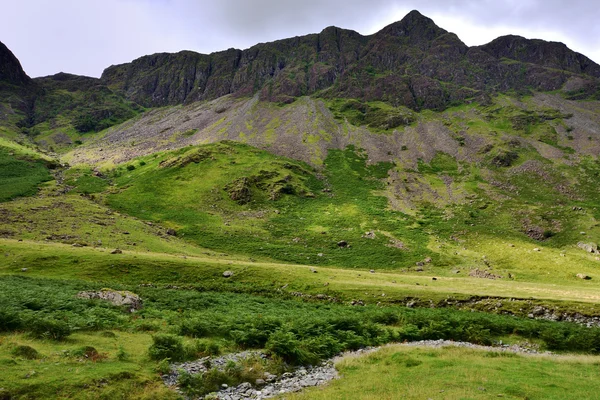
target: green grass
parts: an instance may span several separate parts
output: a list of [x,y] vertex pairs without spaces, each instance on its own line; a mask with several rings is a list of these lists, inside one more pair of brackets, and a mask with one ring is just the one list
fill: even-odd
[[[492,145],[481,150],[480,162],[464,163],[443,152],[408,167],[401,161],[373,164],[363,150],[352,146],[319,154],[318,168],[239,143],[224,142],[147,155],[99,172],[84,164],[60,172],[63,184],[40,178],[47,162],[33,150],[14,144],[0,156],[6,176],[1,178],[27,195],[0,203],[0,306],[18,316],[18,325],[0,336],[0,360],[10,371],[1,386],[18,397],[90,398],[113,397],[165,398],[166,394],[155,371],[161,361],[147,358],[153,333],[181,336],[184,358],[204,355],[199,349],[209,345],[222,351],[264,347],[291,363],[313,363],[340,350],[374,344],[423,338],[444,338],[489,343],[500,338],[514,341],[529,340],[553,349],[596,353],[600,348],[597,331],[571,325],[524,320],[494,314],[511,313],[524,317],[538,304],[563,312],[600,315],[596,256],[575,247],[578,241],[596,241],[600,234],[597,188],[600,177],[600,165],[594,157],[581,158],[577,167],[545,159],[531,146],[511,139],[520,136],[556,145],[556,136],[547,120],[559,124],[569,117],[548,109],[525,112],[504,103],[501,97],[494,106],[464,105],[444,111],[444,124],[466,148],[469,135],[480,135]],[[361,385],[311,391],[326,398],[349,398],[356,393],[385,399],[412,389],[418,398],[437,397],[443,389],[449,398],[475,398],[493,393],[516,397],[561,398],[560,388],[574,385],[569,380],[535,389],[564,360],[488,356],[456,350],[437,365],[415,349],[410,354],[361,362],[343,372],[368,377]],[[394,128],[380,125],[403,110],[379,103],[356,104],[334,100],[328,104],[337,117],[384,134]],[[133,315],[106,304],[75,299],[78,290],[128,289],[143,296],[145,309]],[[488,366],[499,367],[488,373],[496,383],[514,379],[524,391],[480,383]],[[92,346],[107,357],[91,362],[60,354],[79,354],[84,346]],[[463,377],[477,365],[474,378],[431,393],[451,376]],[[32,346],[42,357],[38,359],[19,359],[14,353],[18,345]],[[368,388],[383,364],[395,371],[394,378]],[[472,268],[489,269],[501,278],[494,280],[469,277]],[[433,380],[417,390],[410,386],[416,370]],[[332,136],[324,130],[316,136],[304,135],[308,147]],[[588,369],[592,362],[564,361],[565,370]],[[76,135],[70,119],[59,113],[60,130]],[[452,307],[466,310],[401,308],[411,300],[421,306]],[[82,372],[61,383],[56,377],[77,368]],[[519,382],[510,369],[528,370],[528,376]],[[40,141],[55,135],[44,121]],[[527,229],[551,234],[535,240]],[[432,111],[417,116],[425,122],[436,117]],[[350,300],[364,301],[367,307],[348,307]],[[68,333],[62,342],[42,338]],[[576,278],[577,272],[592,276],[589,282]],[[116,332],[111,341],[101,333],[108,330]],[[234,271],[233,278],[223,278],[224,270]],[[471,383],[487,388],[473,393]],[[347,329],[340,328],[334,320],[343,319]],[[282,121],[273,119],[270,128],[275,129]],[[479,303],[457,303],[482,297]],[[446,358],[459,360],[445,368]],[[110,254],[114,248],[124,249],[123,254]],[[417,273],[415,263],[425,263]]]
[[417,117],[415,113],[406,107],[401,106],[395,107],[387,103],[379,101],[363,102],[352,99],[332,99],[326,103],[336,119],[340,121],[346,120],[353,125],[358,126],[365,126],[374,133],[389,133],[396,129],[402,129],[407,126],[409,126],[416,121]]
[[[136,333],[104,331],[75,333],[66,341],[37,340],[23,334],[0,334],[0,364],[3,372],[0,376],[0,396],[13,399],[158,399],[176,399],[175,393],[166,388],[157,378],[157,374],[153,369],[154,365],[147,362],[146,352],[151,343],[151,335],[147,333]],[[35,360],[27,360],[12,354],[12,350],[19,345],[31,346],[40,353],[40,358]],[[85,357],[80,350],[87,346],[93,346],[100,355],[96,358]],[[119,360],[119,352],[127,354],[126,359]]]
[[[169,355],[179,360],[199,358],[209,352],[229,352],[247,348],[264,348],[288,363],[313,364],[340,351],[395,341],[427,339],[465,340],[486,345],[500,339],[513,343],[531,341],[553,350],[566,350],[597,353],[600,349],[600,329],[590,329],[572,324],[529,320],[477,312],[404,308],[396,306],[374,306],[357,307],[327,302],[309,302],[280,293],[262,297],[254,294],[160,285],[144,286],[121,284],[119,275],[128,274],[121,265],[119,274],[107,270],[113,281],[44,279],[27,276],[0,276],[0,361],[4,368],[0,381],[4,391],[16,398],[107,398],[114,396],[130,398],[147,398],[167,395],[157,374],[163,359],[152,348],[152,343],[165,337],[180,343],[178,352]],[[142,297],[145,307],[134,313],[102,301],[80,299],[76,296],[79,291],[104,289],[108,283],[114,290],[132,290]],[[25,357],[14,349],[27,345],[37,352],[37,357]],[[403,357],[395,366],[419,367],[419,357],[412,357],[409,364]]]
[[415,348],[400,346],[390,346],[368,356],[346,358],[337,364],[341,378],[322,388],[311,388],[299,394],[285,395],[286,399],[292,400],[309,399],[313,400],[328,399],[366,400],[379,399],[476,399],[504,398],[509,399],[598,399],[600,371],[595,357],[537,357],[448,347],[441,349]]
[[20,196],[29,196],[37,193],[38,185],[52,178],[47,166],[47,161],[34,158],[26,158],[21,155],[17,155],[16,150],[4,147],[0,147],[0,186],[2,189],[0,192],[0,203]]
[[[187,240],[203,247],[225,252],[234,252],[261,257],[267,257],[285,262],[361,267],[391,268],[395,262],[414,262],[425,257],[427,239],[423,232],[409,228],[404,214],[386,210],[386,199],[373,193],[384,186],[379,180],[387,175],[390,164],[366,165],[366,157],[349,147],[346,151],[331,150],[325,161],[326,180],[331,192],[322,192],[325,182],[317,180],[311,167],[239,144],[228,143],[211,145],[164,155],[144,158],[146,164],[131,171],[119,169],[114,173],[116,186],[107,197],[107,205],[136,217],[172,226]],[[240,187],[242,178],[249,180],[248,200],[240,205],[230,198],[231,190]],[[392,240],[405,242],[410,251],[402,251],[386,245]],[[181,162],[198,151],[209,154],[196,162]],[[376,240],[361,237],[370,229],[383,232]],[[344,239],[352,246],[344,249],[338,248],[337,243]]]
[[[490,310],[502,303],[500,308],[523,315],[536,304],[554,304],[557,308],[594,315],[598,314],[598,283],[594,280],[583,282],[574,276],[564,278],[541,274],[537,281],[501,279],[492,280],[469,277],[464,274],[454,274],[449,271],[443,275],[431,273],[376,272],[372,274],[365,270],[317,267],[317,273],[312,273],[309,267],[290,264],[283,264],[212,253],[196,255],[189,253],[185,256],[127,249],[123,254],[110,254],[110,249],[85,247],[77,248],[63,244],[42,244],[12,240],[0,240],[0,249],[5,256],[0,259],[0,272],[4,274],[20,273],[22,267],[28,268],[27,275],[39,277],[105,282],[108,287],[117,284],[136,285],[150,283],[162,285],[172,284],[196,289],[275,295],[297,292],[313,295],[327,295],[346,301],[357,299],[367,303],[404,304],[414,298],[422,299],[427,305],[429,300],[444,306],[446,299],[468,299],[474,296],[524,299],[520,301],[490,301]],[[236,275],[231,279],[224,279],[221,273],[229,269]],[[535,265],[535,258],[529,262]],[[515,258],[519,257],[515,250]]]

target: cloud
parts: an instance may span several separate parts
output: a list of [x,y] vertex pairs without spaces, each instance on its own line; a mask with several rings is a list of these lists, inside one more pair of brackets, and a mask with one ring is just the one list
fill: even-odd
[[456,33],[468,45],[483,44],[501,35],[512,34],[564,42],[570,47],[600,62],[600,24],[596,23],[600,14],[595,0],[503,0],[328,0],[226,0],[214,1],[200,0],[22,0],[3,3],[3,22],[0,26],[0,38],[19,58],[30,76],[48,75],[61,71],[97,76],[109,65],[126,62],[143,55],[158,52],[172,52],[185,49],[207,53],[232,47],[247,48],[257,43],[317,32],[330,25],[353,29],[363,34],[372,34],[386,25],[400,19],[412,9],[418,9],[443,28]]

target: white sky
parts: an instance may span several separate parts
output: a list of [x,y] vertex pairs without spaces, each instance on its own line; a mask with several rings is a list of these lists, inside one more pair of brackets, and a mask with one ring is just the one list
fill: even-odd
[[355,30],[362,34],[371,34],[402,18],[413,8],[434,20],[438,26],[455,33],[469,46],[484,44],[499,36],[511,34],[560,42],[600,63],[600,4],[598,0],[331,0],[20,0],[0,0],[2,19],[0,26],[0,40],[14,52],[28,74],[33,77],[65,72],[98,77],[107,66],[127,62],[147,54],[185,50],[208,53],[233,47],[244,49],[258,43],[318,32],[330,25]]

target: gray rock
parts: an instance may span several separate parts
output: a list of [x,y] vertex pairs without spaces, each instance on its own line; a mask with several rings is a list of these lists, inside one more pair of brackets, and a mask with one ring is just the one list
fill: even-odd
[[224,271],[222,275],[224,276],[222,277],[228,278],[233,276],[234,274],[233,272],[228,270],[229,271]]
[[589,276],[585,274],[579,273],[576,276],[577,278],[585,280],[590,280],[593,279]]
[[122,250],[121,250],[117,248],[118,249],[114,249],[110,254],[122,254]]
[[580,248],[590,253],[597,253],[598,251],[598,245],[595,243],[590,243],[578,242],[577,245]]
[[143,307],[142,299],[136,294],[128,291],[118,291],[107,289],[99,291],[83,291],[78,293],[76,297],[83,299],[97,299],[107,301],[118,306],[127,306],[130,312],[137,311]]
[[349,246],[347,242],[348,241],[342,240],[337,243],[338,247],[343,248],[345,248]]

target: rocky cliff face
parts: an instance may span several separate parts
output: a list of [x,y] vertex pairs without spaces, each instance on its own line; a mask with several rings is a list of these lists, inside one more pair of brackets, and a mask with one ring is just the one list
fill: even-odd
[[554,42],[549,42],[537,39],[531,40],[519,36],[509,35],[500,37],[489,43],[479,48],[497,59],[504,59],[517,60],[525,63],[529,63],[545,67],[558,69],[571,72],[577,74],[586,74],[600,79],[600,66],[582,54],[574,52],[562,43]]
[[578,74],[588,87],[597,87],[600,76],[600,66],[581,54],[572,51],[563,44],[510,36],[502,37],[484,46],[469,48],[455,35],[439,27],[430,19],[413,10],[402,20],[386,27],[372,36],[363,36],[353,31],[330,27],[320,33],[257,45],[244,51],[232,49],[207,55],[187,51],[174,54],[157,54],[143,57],[127,64],[109,67],[102,75],[102,82],[132,100],[146,106],[164,106],[218,98],[226,94],[249,95],[260,93],[261,99],[289,103],[299,96],[317,93],[325,97],[346,97],[367,100],[379,100],[416,109],[442,109],[455,102],[483,98],[490,93],[511,90],[556,90]]
[[20,85],[28,83],[30,79],[23,70],[19,61],[14,55],[4,44],[0,42],[0,82],[4,82],[16,85]]
[[356,32],[330,27],[320,33],[257,45],[245,51],[232,49],[207,55],[186,51],[173,54],[162,53],[143,57],[130,63],[107,68],[102,75],[102,81],[112,88],[122,92],[131,99],[146,106],[162,106],[215,98],[232,93],[251,94],[260,91],[262,98],[275,101],[284,101],[331,86],[342,71],[359,59],[361,50],[367,40]]

